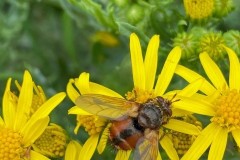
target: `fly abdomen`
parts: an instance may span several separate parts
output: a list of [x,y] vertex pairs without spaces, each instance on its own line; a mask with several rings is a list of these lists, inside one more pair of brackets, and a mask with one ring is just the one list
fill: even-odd
[[126,119],[121,121],[114,121],[113,120],[112,125],[110,128],[110,134],[109,138],[112,143],[119,149],[126,150],[134,149],[138,140],[142,137],[143,137],[143,130],[137,127],[137,128],[135,127],[140,125],[134,124],[133,118],[130,118],[130,117]]

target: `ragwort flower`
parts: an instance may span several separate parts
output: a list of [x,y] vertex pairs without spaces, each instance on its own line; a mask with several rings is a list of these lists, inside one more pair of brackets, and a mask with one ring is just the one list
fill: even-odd
[[[175,47],[169,54],[162,70],[159,76],[156,84],[154,89],[154,84],[157,67],[158,55],[159,40],[159,36],[155,35],[151,39],[148,46],[146,55],[143,61],[141,48],[140,43],[138,38],[135,34],[131,34],[130,39],[130,51],[131,57],[134,87],[132,91],[126,94],[126,99],[134,101],[139,103],[143,103],[152,98],[159,96],[172,99],[173,95],[169,96],[165,95],[164,94],[171,80],[178,62],[180,58],[181,54],[181,50],[179,47]],[[82,124],[88,132],[88,126],[94,127],[95,134],[90,133],[90,137],[84,145],[82,149],[80,154],[86,159],[90,159],[98,143],[99,135],[97,127],[102,127],[98,130],[102,131],[104,126],[109,122],[105,119],[101,118],[100,124],[99,121],[99,117],[86,112],[80,108],[75,106],[69,110],[69,114],[77,114],[82,117],[78,119],[78,126]],[[83,72],[78,79],[70,81],[67,87],[67,92],[72,101],[75,102],[78,97],[82,94],[86,94],[90,93],[106,95],[113,97],[124,98],[117,93],[105,87],[95,83],[89,81],[89,74]],[[190,134],[199,134],[199,129],[193,125],[174,119],[170,119],[167,124],[163,125],[161,129],[160,133],[163,133],[163,128],[165,128],[171,129],[177,131]],[[160,143],[163,148],[167,153],[170,159],[179,159],[176,150],[175,150],[171,141],[167,136],[161,136]],[[98,151],[102,153],[106,145],[106,141],[108,140],[110,123],[104,130],[101,138],[98,145]],[[124,150],[118,149],[116,159],[128,159],[132,150]],[[195,93],[193,88],[189,87],[183,92],[179,92],[180,95],[183,95],[187,93],[191,94]],[[174,116],[179,115],[178,111],[173,108],[172,111]],[[87,152],[91,150],[91,154],[86,157],[89,152]],[[76,87],[80,92],[79,94],[74,87]],[[84,115],[86,120],[82,120]],[[84,125],[87,121],[89,125]],[[159,159],[161,158],[159,153]]]
[[[230,63],[229,78],[228,84],[225,79],[223,74],[216,64],[210,57],[206,52],[200,53],[200,60],[205,72],[212,83],[211,85],[206,79],[200,89],[207,96],[201,95],[196,95],[196,98],[188,99],[181,101],[175,103],[175,107],[190,111],[191,112],[209,116],[211,116],[210,122],[206,128],[202,130],[201,134],[197,137],[195,141],[187,153],[183,156],[183,160],[194,159],[198,159],[207,149],[210,145],[210,150],[208,155],[208,159],[222,159],[226,148],[228,135],[230,132],[239,147],[240,145],[240,100],[240,67],[239,60],[237,56],[234,51],[229,48],[224,46],[229,58]],[[193,81],[201,77],[202,76],[180,65],[176,69],[176,73],[191,83]]]
[[33,95],[33,83],[32,78],[28,71],[25,71],[22,84],[20,90],[19,96],[15,95],[10,89],[11,85],[11,78],[8,79],[6,87],[3,98],[3,104],[2,109],[3,117],[4,118],[0,117],[0,159],[12,160],[13,159],[15,160],[30,159],[47,160],[48,158],[32,150],[31,146],[35,141],[43,132],[47,126],[49,122],[49,113],[65,98],[65,93],[61,93],[57,94],[51,98],[39,107],[39,109],[35,111],[35,113],[31,114],[31,110]]

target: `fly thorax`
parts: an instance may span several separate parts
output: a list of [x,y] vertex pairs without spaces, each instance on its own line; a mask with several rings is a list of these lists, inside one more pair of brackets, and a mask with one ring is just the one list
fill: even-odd
[[138,116],[138,122],[143,128],[158,129],[159,129],[162,123],[163,113],[157,105],[150,102],[149,102],[141,105]]

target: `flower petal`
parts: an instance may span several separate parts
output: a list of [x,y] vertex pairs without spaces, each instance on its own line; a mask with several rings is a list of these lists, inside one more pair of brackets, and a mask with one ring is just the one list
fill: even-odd
[[136,34],[135,35],[134,33],[130,35],[130,52],[131,56],[132,70],[133,75],[134,87],[137,88],[144,90],[145,90],[145,73],[143,61],[141,47],[139,40]]
[[23,143],[25,146],[26,147],[30,146],[33,142],[34,143],[37,138],[39,138],[39,137],[44,131],[48,125],[48,124],[50,120],[50,118],[48,117],[44,117],[46,118],[39,119],[33,123],[32,123],[26,127],[25,128],[23,133],[22,131],[23,139]]
[[66,94],[63,92],[61,93],[59,93],[55,95],[48,100],[41,106],[39,108],[31,117],[26,124],[26,125],[19,131],[24,133],[26,132],[25,129],[28,128],[34,124],[32,123],[34,123],[38,120],[48,116],[53,109],[65,98]]
[[30,152],[30,160],[50,160],[50,159],[39,153],[32,150]]
[[235,52],[231,49],[225,46],[224,47],[228,54],[230,63],[229,84],[230,89],[235,89],[240,90],[240,65],[239,60]]
[[79,78],[76,82],[75,84],[76,86],[79,90],[81,94],[85,94],[90,93],[89,84],[89,73],[84,72],[80,74]]
[[105,128],[100,139],[97,149],[99,154],[103,154],[102,153],[104,150],[108,141],[109,137],[110,130],[109,132],[110,123],[109,126],[105,127]]
[[90,160],[96,149],[98,143],[99,135],[100,134],[93,134],[95,135],[91,135],[88,139],[83,146],[81,152],[80,150],[81,160]]
[[77,141],[71,140],[67,146],[65,156],[65,158],[63,159],[68,160],[78,160],[78,159],[80,160],[80,158],[79,154],[82,148],[82,147]]
[[215,137],[215,136],[219,131],[220,130],[219,126],[213,123],[210,123],[201,133],[195,140],[191,147],[189,149],[182,158],[181,160],[196,160],[200,158],[201,156],[207,149],[212,142]]
[[77,88],[73,88],[75,87],[73,86],[75,82],[73,79],[70,79],[67,85],[66,91],[68,96],[71,100],[72,102],[76,102],[75,101],[77,98],[78,96],[79,98],[80,94],[76,89]]
[[83,110],[79,107],[77,106],[75,106],[73,107],[68,110],[68,114],[72,114],[83,115],[94,115],[90,113]]
[[3,96],[3,102],[2,106],[3,116],[5,124],[8,128],[12,128],[15,120],[16,108],[14,107],[16,107],[13,103],[14,99],[13,101],[10,90],[11,80],[11,78],[9,78],[7,82],[6,88]]
[[90,85],[90,92],[96,94],[100,94],[109,96],[114,97],[123,98],[121,95],[114,91],[108,88],[103,86],[96,83],[91,82],[89,83]]
[[216,88],[218,89],[222,89],[223,86],[227,86],[226,80],[225,79],[221,71],[217,65],[209,56],[206,52],[204,52],[200,54],[200,60],[203,67],[208,77]]
[[145,73],[146,82],[145,87],[146,90],[151,91],[153,88],[157,68],[158,58],[159,39],[159,37],[158,35],[154,35],[151,39],[148,45],[148,46],[144,61]]
[[204,81],[204,79],[200,78],[192,82],[179,92],[178,95],[189,97],[196,93],[201,87],[203,85]]
[[200,101],[196,101],[195,99],[191,98],[178,96],[179,99],[180,97],[180,101],[175,102],[173,103],[173,107],[189,111],[195,113],[201,114],[203,115],[214,116],[215,114],[215,112],[213,108],[214,108],[213,104],[212,104],[207,101],[202,100]]
[[169,158],[169,159],[174,160],[178,160],[179,158],[175,148],[174,147],[172,141],[168,136],[164,136],[160,141],[160,143],[163,148],[167,154]]
[[206,94],[209,95],[211,95],[216,89],[206,80],[200,75],[197,73],[181,65],[178,65],[176,68],[175,73],[182,77],[183,78],[190,83],[191,83],[196,80],[199,79],[204,79],[204,81],[201,88],[200,87],[200,91],[201,91]]
[[15,118],[14,129],[17,131],[21,129],[25,124],[28,118],[29,118],[28,115],[29,115],[32,102],[33,90],[33,83],[32,78],[29,72],[27,71],[25,71],[24,74],[22,86],[18,100],[18,102],[16,110],[16,114]]
[[1,116],[0,117],[0,126],[6,125],[5,124]]
[[180,59],[181,55],[181,51],[180,47],[176,47],[172,49],[167,58],[160,74],[157,81],[155,89],[155,94],[160,96],[164,94],[172,78],[175,71],[175,69]]
[[194,135],[198,135],[200,132],[199,128],[194,125],[180,120],[174,119],[170,119],[168,123],[164,125],[162,125],[166,128],[176,131],[187,134]]
[[240,136],[239,132],[240,134],[240,129],[237,129],[232,131],[232,135],[234,139],[237,144],[238,147],[240,147]]
[[126,150],[128,151],[122,150],[118,150],[115,160],[128,160],[132,150]]
[[211,145],[208,157],[208,159],[215,160],[223,159],[223,156],[225,152],[227,142],[228,134],[228,130],[225,128],[223,128],[219,126],[220,129],[219,130],[218,134],[215,134],[215,137]]

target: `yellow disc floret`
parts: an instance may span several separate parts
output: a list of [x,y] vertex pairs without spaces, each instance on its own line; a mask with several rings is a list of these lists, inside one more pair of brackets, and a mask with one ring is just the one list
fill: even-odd
[[234,89],[232,90],[227,90],[219,96],[215,103],[216,111],[216,115],[210,120],[213,122],[215,122],[219,124],[220,126],[225,127],[230,131],[240,128],[240,92]]
[[54,158],[59,157],[63,157],[64,155],[67,143],[67,137],[64,130],[59,126],[55,124],[50,124],[52,125],[48,126],[41,136],[36,140],[33,146],[35,150],[49,157],[53,157]]
[[96,116],[92,115],[87,116],[85,115],[77,115],[77,121],[80,125],[84,127],[86,132],[88,132],[89,135],[93,135],[101,132],[106,123],[106,119]]
[[134,88],[132,92],[128,92],[126,95],[126,99],[129,100],[134,101],[140,103],[145,103],[148,99],[152,99],[153,98],[157,96],[155,96],[153,91],[141,90],[137,88]]
[[195,19],[203,19],[208,17],[212,15],[212,13],[214,10],[214,0],[184,0],[184,5],[187,15],[189,15],[190,18]]
[[23,145],[22,141],[22,137],[19,133],[14,131],[10,129],[4,128],[1,127],[0,132],[0,159],[3,160],[22,160],[23,158],[28,156],[27,153],[27,148],[24,148]]

